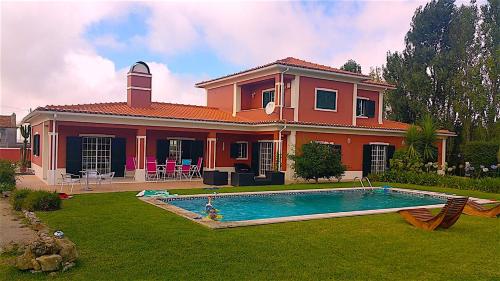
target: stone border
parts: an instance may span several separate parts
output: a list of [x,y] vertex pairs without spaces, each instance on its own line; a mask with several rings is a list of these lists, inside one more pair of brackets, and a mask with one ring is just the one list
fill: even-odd
[[[184,195],[166,198],[148,198],[140,197],[139,199],[145,202],[166,210],[212,229],[219,229],[279,223],[297,221],[301,221],[339,217],[344,217],[390,213],[396,212],[401,210],[414,209],[415,207],[432,209],[444,207],[445,204],[440,204],[406,207],[381,209],[341,212],[305,215],[260,219],[227,222],[217,221],[213,221],[193,212],[184,209],[165,202],[188,198],[204,198],[208,196],[222,197],[226,197],[246,195],[250,196],[255,195],[287,194],[317,192],[345,191],[370,190],[381,189],[381,187],[356,187],[354,188],[334,188],[318,189],[296,190],[265,191],[255,192],[242,192],[230,193],[208,194]],[[396,188],[390,188],[393,191],[415,195],[437,197],[443,199],[461,197],[454,194],[452,195],[436,192]],[[480,204],[487,204],[495,201],[471,197],[469,198],[476,201]]]

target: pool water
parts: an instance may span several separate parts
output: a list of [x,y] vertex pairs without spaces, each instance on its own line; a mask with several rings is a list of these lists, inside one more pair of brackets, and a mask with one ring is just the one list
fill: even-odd
[[[424,195],[419,195],[403,192],[379,189],[367,190],[360,189],[356,190],[300,192],[274,193],[246,195],[216,196],[212,200],[213,207],[217,209],[222,217],[219,221],[237,221],[263,219],[329,213],[356,211],[432,205],[445,203],[447,199]],[[180,198],[174,198],[162,199],[168,203],[206,217],[205,208],[207,197],[202,197]]]

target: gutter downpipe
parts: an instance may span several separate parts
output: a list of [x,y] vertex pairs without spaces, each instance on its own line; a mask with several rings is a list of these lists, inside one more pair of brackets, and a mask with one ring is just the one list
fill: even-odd
[[[284,81],[284,73],[286,73],[291,68],[287,67],[284,71],[281,72],[281,81],[280,98],[280,121],[284,120],[283,119],[283,115],[284,97],[285,86]],[[279,137],[278,144],[279,148],[278,151],[280,159],[279,158],[278,165],[278,170],[281,171],[282,165],[282,132],[285,130],[286,126],[286,119],[285,122],[284,126],[279,132]]]
[[53,118],[53,122],[51,138],[52,154],[52,161],[51,165],[52,171],[52,181],[55,186],[56,182],[56,157],[56,151],[57,147],[56,138],[56,120],[57,114],[55,113]]

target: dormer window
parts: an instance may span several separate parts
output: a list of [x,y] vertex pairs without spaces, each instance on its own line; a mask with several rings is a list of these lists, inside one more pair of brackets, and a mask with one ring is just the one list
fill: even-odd
[[359,97],[357,99],[356,113],[357,117],[368,117],[366,118],[374,117],[375,113],[375,101],[372,101],[367,98]]
[[262,93],[262,107],[265,108],[269,102],[274,102],[275,100],[275,89],[273,88],[271,89],[263,90]]

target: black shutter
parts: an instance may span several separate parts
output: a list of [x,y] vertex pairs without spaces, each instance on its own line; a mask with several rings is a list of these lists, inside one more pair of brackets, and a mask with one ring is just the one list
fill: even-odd
[[197,140],[191,142],[191,154],[192,164],[195,165],[197,164],[198,158],[203,157],[204,149],[204,141]]
[[191,146],[193,141],[189,140],[181,140],[182,144],[181,145],[182,151],[181,155],[181,159],[191,159],[191,151],[192,147]]
[[362,100],[358,99],[356,101],[356,116],[360,116],[361,112],[360,113],[360,108],[359,103],[360,105],[361,101]]
[[390,159],[392,159],[395,151],[395,146],[393,145],[389,145],[387,148],[387,159],[386,157],[387,161],[387,168],[391,167],[390,166]]
[[363,145],[363,171],[362,173],[363,177],[367,176],[371,171],[371,163],[372,153],[372,149],[371,145],[367,144]]
[[367,100],[366,99],[365,106],[365,113],[367,117],[374,117],[375,115],[375,101]]
[[169,141],[165,139],[158,139],[157,142],[156,158],[158,162],[158,164],[165,164],[168,156],[169,150]]
[[238,158],[238,153],[239,155],[238,151],[239,145],[236,143],[231,143],[230,146],[230,158]]
[[342,145],[335,144],[333,145],[332,146],[332,150],[337,153],[338,153],[340,159],[342,159],[341,146]]
[[124,175],[125,166],[126,158],[126,139],[124,138],[112,138],[111,145],[111,171],[114,172],[116,177],[123,177]]
[[258,142],[253,142],[252,145],[251,167],[252,171],[257,175],[259,174],[259,170],[260,150],[260,143]]
[[37,134],[34,136],[33,143],[33,155],[38,156],[40,155],[40,136],[41,135]]
[[[82,141],[80,137],[70,136],[66,138],[66,172],[72,174],[79,175],[82,168]],[[39,146],[39,141],[38,144]]]

